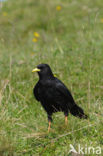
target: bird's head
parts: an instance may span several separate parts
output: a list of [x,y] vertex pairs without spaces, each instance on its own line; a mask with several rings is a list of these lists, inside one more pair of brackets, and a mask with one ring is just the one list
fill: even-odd
[[48,64],[39,64],[36,68],[31,71],[33,72],[37,72],[40,78],[43,78],[52,77],[53,75],[52,71]]

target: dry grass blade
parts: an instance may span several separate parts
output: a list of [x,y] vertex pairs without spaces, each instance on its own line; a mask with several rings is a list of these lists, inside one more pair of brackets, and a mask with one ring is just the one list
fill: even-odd
[[2,88],[0,91],[0,105],[3,97],[3,94],[6,88],[9,83],[9,81],[10,80],[7,79],[3,80],[2,85],[1,89]]

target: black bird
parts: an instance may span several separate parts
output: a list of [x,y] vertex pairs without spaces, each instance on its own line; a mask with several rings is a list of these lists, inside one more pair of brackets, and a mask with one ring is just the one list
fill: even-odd
[[64,112],[65,117],[65,121],[67,124],[67,119],[68,113],[70,113],[75,116],[81,118],[87,119],[87,115],[85,115],[83,109],[76,104],[70,92],[67,88],[59,79],[54,76],[50,67],[48,64],[40,64],[36,67],[38,68],[33,69],[32,72],[37,72],[39,76],[39,80],[35,86],[33,90],[34,95],[37,101],[41,101],[40,102],[47,113],[48,117],[49,125],[48,130],[49,132],[51,124],[52,118],[52,114],[55,112],[61,111]]

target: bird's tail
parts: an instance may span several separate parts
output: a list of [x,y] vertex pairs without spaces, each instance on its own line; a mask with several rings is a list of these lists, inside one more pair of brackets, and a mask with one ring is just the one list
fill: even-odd
[[89,117],[84,113],[83,109],[76,104],[75,103],[71,109],[70,108],[70,113],[75,116],[81,118],[87,119]]

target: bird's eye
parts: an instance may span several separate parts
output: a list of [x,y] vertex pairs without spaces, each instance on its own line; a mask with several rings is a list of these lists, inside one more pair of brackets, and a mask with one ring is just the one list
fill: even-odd
[[38,68],[41,70],[44,68],[42,67]]

